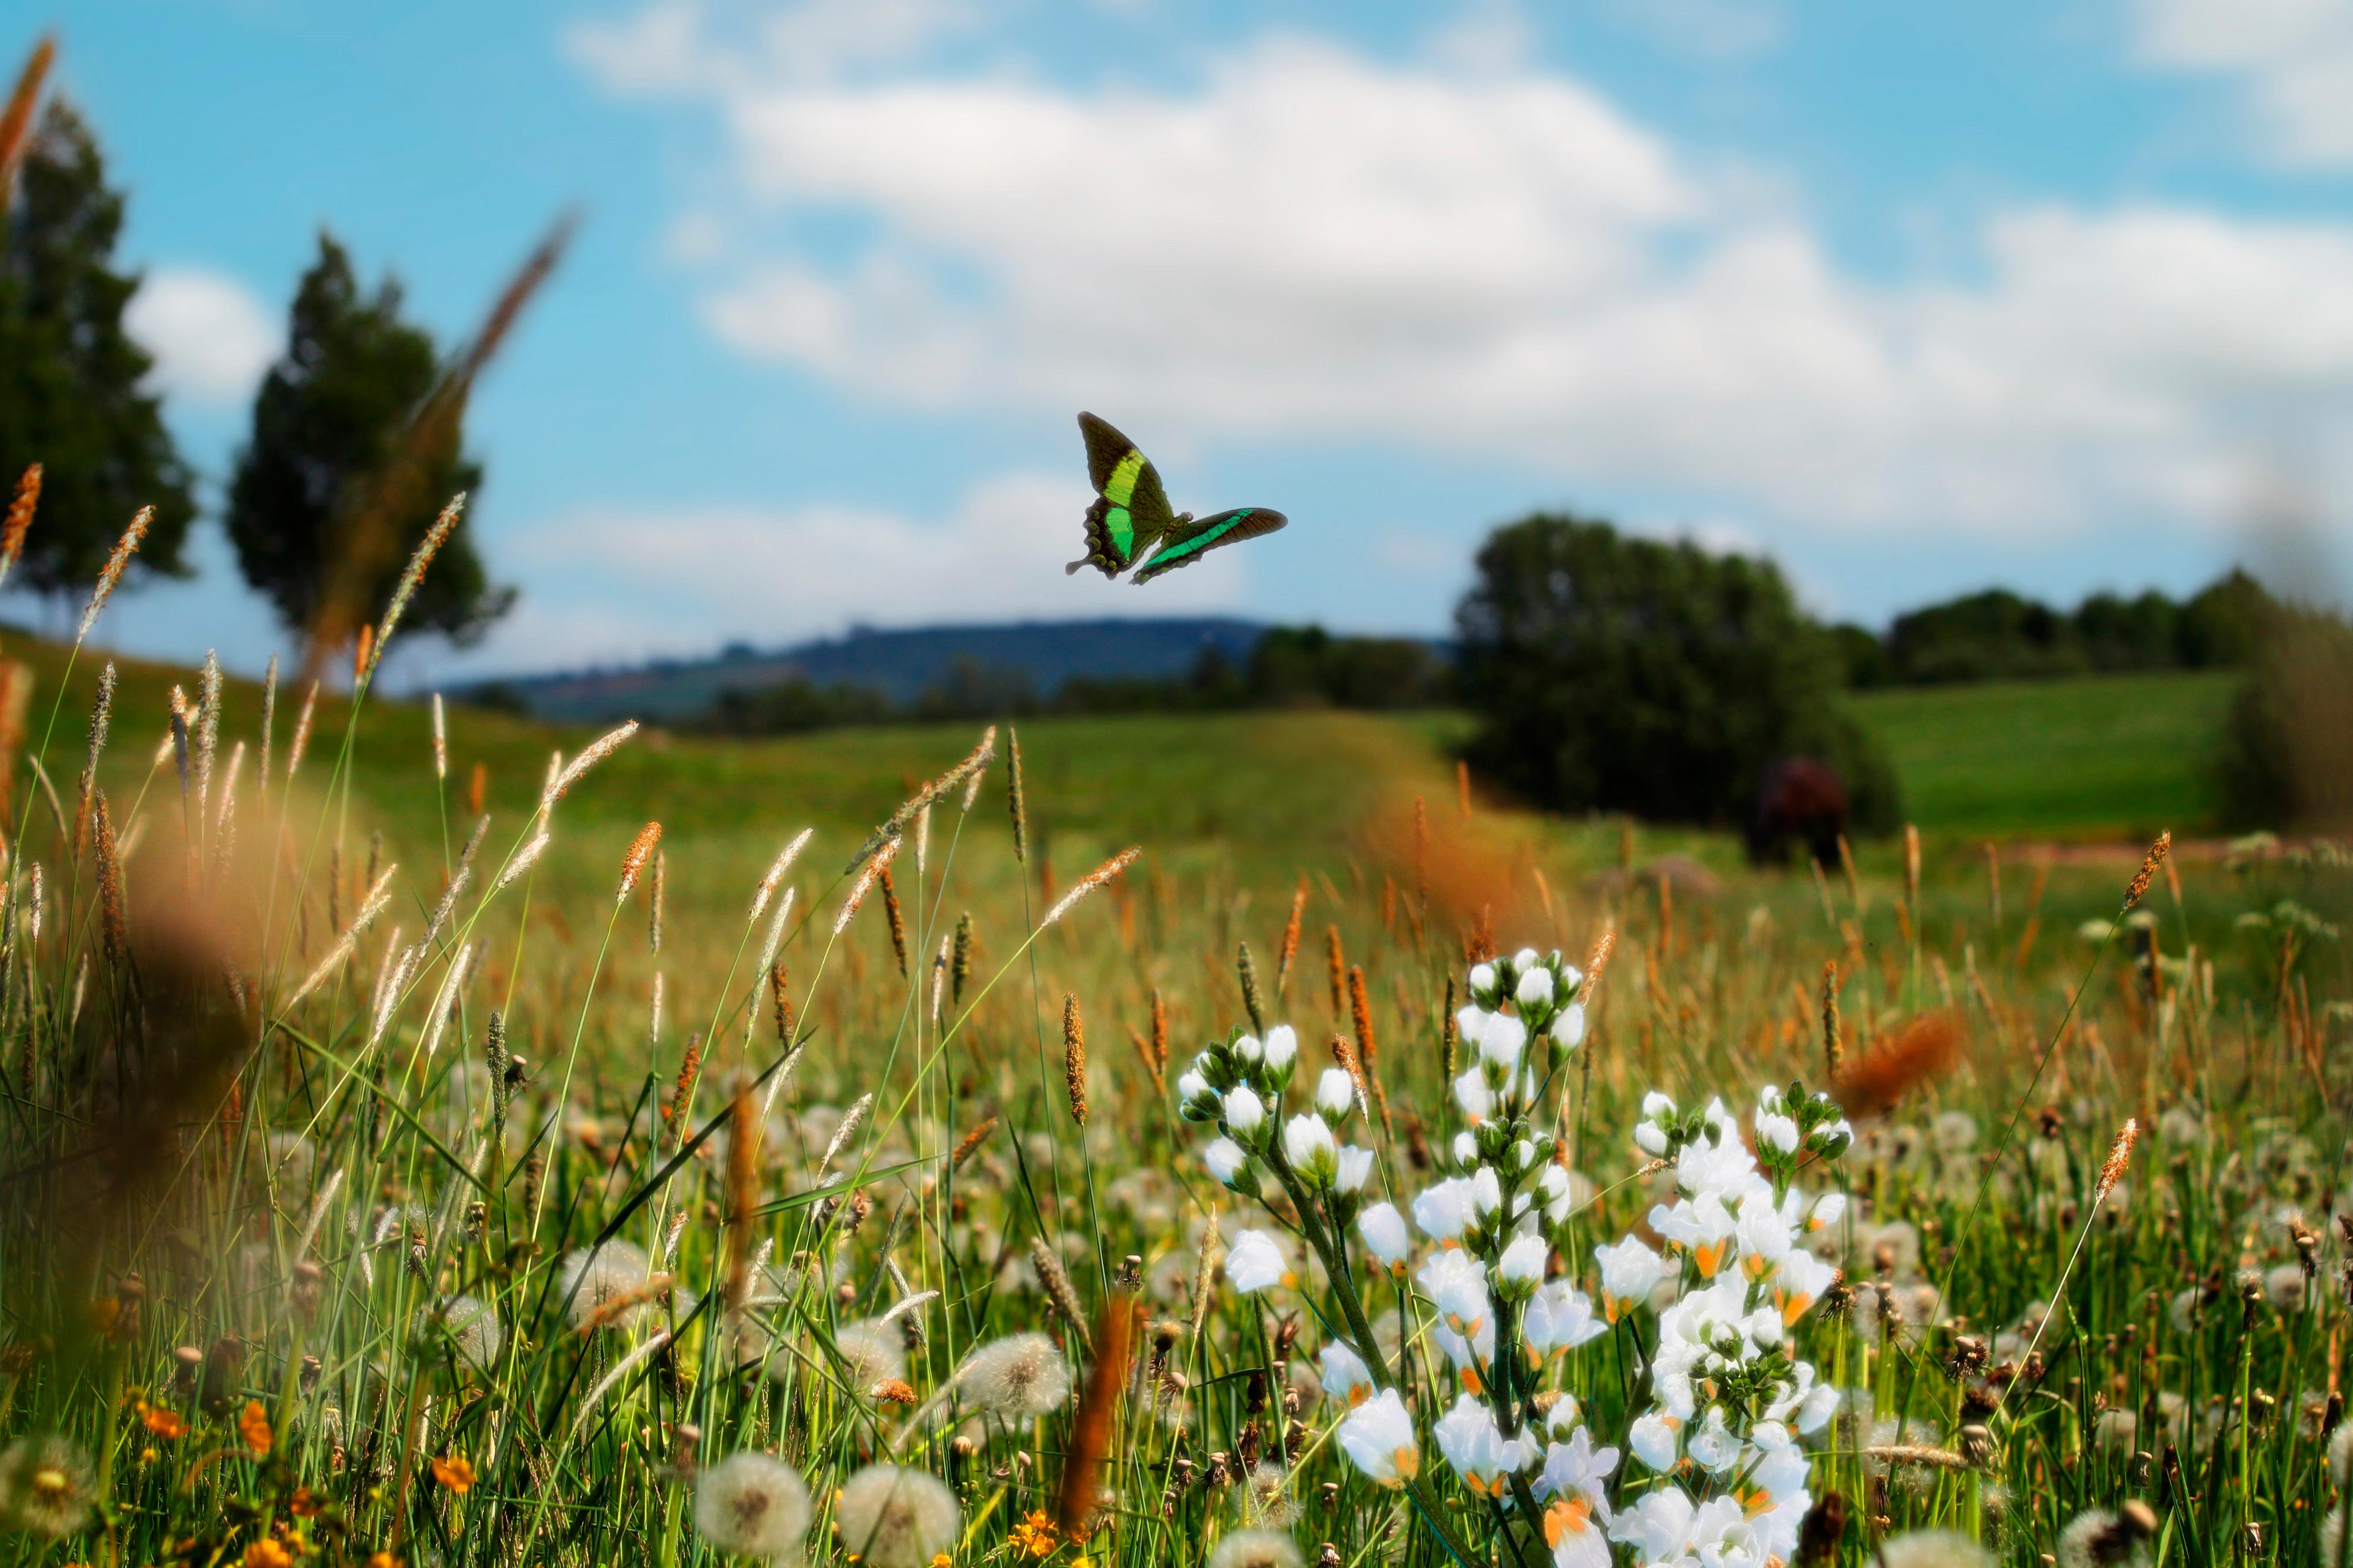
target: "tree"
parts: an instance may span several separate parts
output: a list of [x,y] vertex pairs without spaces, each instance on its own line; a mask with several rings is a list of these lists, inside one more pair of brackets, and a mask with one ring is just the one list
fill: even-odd
[[[226,526],[248,583],[269,598],[290,631],[319,628],[331,595],[348,590],[363,616],[386,602],[409,555],[450,495],[480,489],[482,466],[463,452],[454,428],[427,417],[446,384],[443,364],[428,332],[402,320],[401,286],[387,275],[371,295],[362,289],[345,248],[322,232],[318,259],[301,279],[290,310],[288,348],[256,394],[251,438],[240,454],[229,490]],[[492,584],[463,520],[434,560],[406,616],[408,627],[442,632],[461,644],[477,639],[513,602],[513,589]]]
[[183,550],[195,511],[190,472],[176,454],[155,397],[141,390],[153,362],[125,332],[121,319],[139,280],[109,266],[123,217],[123,197],[107,187],[100,150],[86,125],[66,103],[52,100],[23,159],[0,247],[0,475],[8,485],[33,461],[46,466],[40,507],[17,571],[38,593],[77,598],[92,584],[116,540],[140,506],[155,508],[145,542],[131,569],[146,575],[186,576]]
[[1779,571],[1768,562],[1622,536],[1606,522],[1541,513],[1495,531],[1478,553],[1475,584],[1458,609],[1457,689],[1481,720],[1469,751],[1474,767],[1532,801],[1556,809],[1615,809],[1662,819],[1718,824],[1745,817],[1766,766],[1783,755],[1818,756],[1841,770],[1858,826],[1890,826],[1898,815],[1893,773],[1874,743],[1840,704],[1841,665],[1829,636],[1799,609]]

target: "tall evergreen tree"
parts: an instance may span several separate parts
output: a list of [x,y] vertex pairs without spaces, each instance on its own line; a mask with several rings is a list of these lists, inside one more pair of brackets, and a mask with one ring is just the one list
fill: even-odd
[[[427,331],[403,320],[401,287],[389,275],[370,293],[362,288],[345,248],[322,232],[318,259],[302,278],[290,310],[288,347],[256,395],[251,438],[239,456],[228,495],[226,526],[248,583],[270,599],[290,630],[341,635],[385,603],[411,551],[451,495],[480,487],[482,466],[463,452],[456,422],[462,403]],[[491,583],[467,524],[461,522],[434,561],[406,614],[409,628],[439,631],[462,643],[476,638],[512,604],[514,591]]]
[[82,120],[64,102],[52,99],[21,163],[0,244],[0,474],[9,485],[30,462],[46,465],[40,507],[15,578],[53,596],[77,597],[93,583],[111,549],[138,507],[153,504],[155,512],[133,573],[187,576],[182,552],[195,510],[190,472],[175,452],[156,397],[141,389],[153,361],[126,334],[121,319],[139,280],[110,266],[123,216],[123,196],[108,187],[99,147]]

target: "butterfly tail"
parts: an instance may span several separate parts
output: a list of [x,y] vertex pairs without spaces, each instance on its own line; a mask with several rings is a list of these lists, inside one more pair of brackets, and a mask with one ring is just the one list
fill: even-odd
[[1073,575],[1080,570],[1091,563],[1088,558],[1083,557],[1066,564],[1064,568],[1066,575]]

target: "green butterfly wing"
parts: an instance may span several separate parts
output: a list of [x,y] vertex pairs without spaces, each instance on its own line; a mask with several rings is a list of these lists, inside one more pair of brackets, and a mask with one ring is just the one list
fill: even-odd
[[1285,526],[1288,519],[1281,512],[1262,508],[1241,508],[1221,512],[1178,526],[1130,581],[1139,585],[1164,573],[1190,563],[1210,550],[1272,533]]
[[1087,451],[1090,479],[1098,495],[1085,514],[1086,555],[1066,566],[1066,573],[1092,564],[1109,578],[1130,567],[1145,548],[1168,535],[1178,525],[1155,469],[1134,444],[1106,422],[1088,412],[1078,416]]

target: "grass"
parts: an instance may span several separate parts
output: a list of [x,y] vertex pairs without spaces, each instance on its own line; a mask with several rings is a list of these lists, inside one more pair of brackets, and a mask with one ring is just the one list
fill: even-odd
[[2220,806],[2211,771],[2235,678],[2229,673],[2198,673],[2114,676],[1900,689],[1860,694],[1854,706],[1894,758],[1908,815],[1928,831],[1978,837],[2147,838],[2163,826],[2184,832],[2210,828]]
[[[77,664],[56,740],[39,751],[62,657],[20,646],[42,678],[28,745],[57,796],[16,770],[0,978],[0,1514],[22,1528],[0,1536],[0,1563],[712,1564],[727,1521],[696,1516],[729,1455],[775,1454],[807,1479],[814,1563],[1230,1566],[1248,1528],[1344,1564],[1548,1562],[1517,1514],[1462,1486],[1430,1435],[1453,1390],[1421,1297],[1373,1280],[1347,1232],[1293,1285],[1241,1295],[1217,1268],[1243,1228],[1314,1230],[1332,1200],[1258,1205],[1213,1183],[1169,1092],[1192,1052],[1246,1021],[1247,995],[1301,1031],[1296,1112],[1335,1047],[1373,1065],[1389,1115],[1344,1119],[1403,1204],[1453,1135],[1446,1006],[1473,951],[1618,944],[1584,1044],[1532,1119],[1599,1187],[1555,1263],[1593,1291],[1592,1240],[1645,1232],[1659,1190],[1628,1137],[1647,1091],[1749,1105],[1760,1082],[1823,1081],[1822,973],[1832,966],[1843,1057],[1884,1067],[1854,1150],[1799,1177],[1852,1198],[1822,1247],[1846,1279],[1788,1344],[1844,1393],[1807,1451],[1808,1512],[1836,1490],[1847,1519],[1820,1560],[1862,1568],[1895,1533],[1948,1528],[2028,1568],[2086,1510],[2147,1503],[2158,1533],[2116,1544],[2154,1568],[2316,1563],[2348,1318],[2334,1211],[2349,1189],[2345,874],[2332,857],[2179,867],[2120,931],[2114,874],[1930,851],[1915,890],[1891,846],[1871,849],[1852,880],[1738,872],[1717,840],[1641,834],[1640,849],[1695,847],[1725,871],[1716,891],[1616,875],[1617,830],[1458,805],[1429,726],[1342,715],[1048,721],[1022,730],[1028,831],[1017,855],[1003,732],[970,812],[949,787],[860,902],[844,866],[868,828],[975,743],[970,730],[868,731],[741,748],[640,734],[552,805],[545,854],[492,891],[532,833],[548,753],[587,740],[491,715],[453,715],[446,781],[420,706],[327,704],[290,788],[280,694],[270,792],[219,798],[231,744],[261,751],[258,691],[228,684],[214,795],[197,811],[156,749],[173,670],[128,664],[102,779],[124,853],[118,866],[70,834],[91,659]],[[1423,1461],[1416,1492],[1377,1487],[1336,1451],[1343,1410],[1303,1375],[1358,1297],[1399,1314]],[[1544,1373],[1611,1444],[1646,1405],[1658,1314],[1644,1306]],[[987,1415],[956,1371],[978,1346],[1035,1331],[1098,1395]],[[859,1477],[886,1460],[937,1479],[955,1519],[918,1552],[872,1540]],[[807,825],[771,979],[749,904],[779,845]],[[492,818],[450,917],[427,930],[469,832],[475,762]],[[1103,857],[1136,843],[1144,860],[1041,931],[1044,910]],[[1932,827],[1991,833],[1959,781],[1915,802]],[[1144,1314],[1133,1375],[1090,1377],[1129,1300]],[[2127,1116],[2147,1131],[2121,1187],[2097,1202],[2102,1160]],[[2116,707],[2053,687],[2010,696],[2054,716]],[[1629,1458],[1606,1485],[1617,1508],[1665,1482]],[[623,888],[623,849],[654,818],[660,856]],[[2111,827],[2176,799],[2127,778]],[[346,944],[367,887],[392,863],[383,912]],[[2052,795],[2087,832],[2103,818],[2074,784]],[[1945,763],[1953,781],[2038,765],[2010,761]],[[2004,733],[1998,707],[1968,719],[1984,743]],[[1924,1018],[1959,1051],[1921,1057]]]

